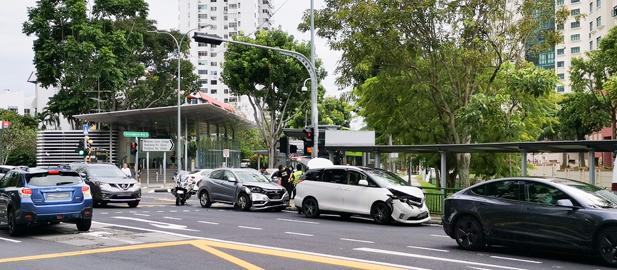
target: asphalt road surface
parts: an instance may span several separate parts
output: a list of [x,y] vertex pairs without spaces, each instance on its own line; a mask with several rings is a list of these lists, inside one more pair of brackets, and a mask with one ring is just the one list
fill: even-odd
[[172,195],[163,193],[145,194],[139,208],[131,208],[121,205],[95,209],[93,226],[89,232],[78,233],[74,224],[61,224],[31,229],[26,235],[19,237],[10,237],[6,230],[0,230],[0,269],[112,269],[289,269],[456,269],[479,270],[566,269],[610,269],[598,263],[595,258],[576,253],[552,253],[533,247],[516,249],[500,247],[493,247],[481,252],[459,251],[454,240],[446,236],[440,226],[434,225],[413,226],[403,225],[378,225],[365,218],[343,219],[337,216],[322,215],[320,219],[308,219],[292,211],[274,212],[239,212],[229,206],[216,204],[211,208],[201,208],[196,198],[192,198],[186,206],[175,206]]

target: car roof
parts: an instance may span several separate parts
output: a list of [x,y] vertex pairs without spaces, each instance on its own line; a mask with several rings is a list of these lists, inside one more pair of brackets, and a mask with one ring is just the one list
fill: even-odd
[[541,182],[549,184],[559,184],[563,185],[580,184],[591,185],[591,184],[580,181],[575,180],[566,178],[553,177],[537,176],[522,176],[518,177],[507,177],[489,180],[478,183],[470,187],[474,187],[483,184],[492,182],[512,180]]

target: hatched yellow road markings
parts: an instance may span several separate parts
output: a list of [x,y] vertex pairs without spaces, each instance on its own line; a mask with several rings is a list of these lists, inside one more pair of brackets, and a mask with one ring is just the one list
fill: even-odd
[[0,259],[0,263],[6,263],[58,258],[124,251],[131,251],[145,249],[171,247],[183,245],[191,245],[218,257],[228,261],[248,270],[256,270],[261,268],[243,260],[220,251],[214,248],[220,248],[250,253],[266,255],[304,261],[344,267],[356,269],[391,270],[399,270],[404,269],[376,263],[362,262],[340,258],[335,258],[324,256],[308,254],[300,252],[271,249],[246,245],[220,242],[208,240],[189,240],[185,241],[181,241],[154,243],[94,249],[46,254],[7,258]]

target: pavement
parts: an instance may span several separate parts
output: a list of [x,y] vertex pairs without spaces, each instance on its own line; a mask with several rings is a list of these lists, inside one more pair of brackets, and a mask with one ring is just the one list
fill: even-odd
[[212,208],[201,208],[196,198],[192,198],[186,206],[174,206],[174,197],[166,193],[145,193],[139,208],[128,208],[125,204],[95,209],[93,227],[89,232],[78,233],[73,224],[61,224],[31,229],[29,233],[20,237],[10,237],[5,230],[0,230],[0,269],[61,269],[86,267],[90,270],[105,269],[289,269],[449,269],[482,270],[582,269],[607,269],[592,258],[576,253],[568,254],[550,253],[538,248],[513,249],[501,247],[492,247],[480,252],[465,251],[458,249],[454,240],[445,235],[441,226],[432,224],[416,226],[400,225],[378,225],[368,218],[358,217],[344,219],[334,215],[323,215],[317,219],[308,219],[294,211],[272,212],[243,212],[234,210],[231,206],[215,204]]

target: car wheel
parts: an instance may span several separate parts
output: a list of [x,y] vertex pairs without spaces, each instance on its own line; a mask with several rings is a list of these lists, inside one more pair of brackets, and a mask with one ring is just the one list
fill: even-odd
[[8,230],[10,235],[13,236],[18,236],[24,233],[25,227],[24,225],[17,224],[15,214],[13,210],[9,210],[8,213],[7,220],[8,218]]
[[251,206],[251,202],[248,196],[248,195],[243,193],[238,196],[236,203],[236,207],[240,210],[244,211],[248,211],[249,210]]
[[390,209],[385,203],[381,202],[377,202],[372,206],[371,211],[371,216],[377,224],[389,224],[391,221],[391,211]]
[[302,207],[302,211],[306,217],[311,218],[316,218],[320,215],[318,203],[316,199],[312,198],[308,198],[304,200]]
[[76,222],[77,229],[82,232],[89,231],[89,230],[91,227],[91,223],[92,223],[91,219],[81,219]]
[[598,235],[596,243],[596,249],[601,258],[603,262],[611,266],[617,266],[617,227],[610,227],[602,230]]
[[139,205],[140,201],[134,201],[132,202],[128,202],[128,206],[131,208],[135,208]]
[[199,199],[200,203],[203,208],[208,208],[210,207],[212,203],[209,198],[209,195],[207,191],[203,190],[200,194]]
[[482,226],[476,218],[469,216],[464,216],[457,220],[454,227],[454,233],[456,241],[459,247],[466,250],[478,250],[482,249],[485,245],[484,235],[482,230]]

